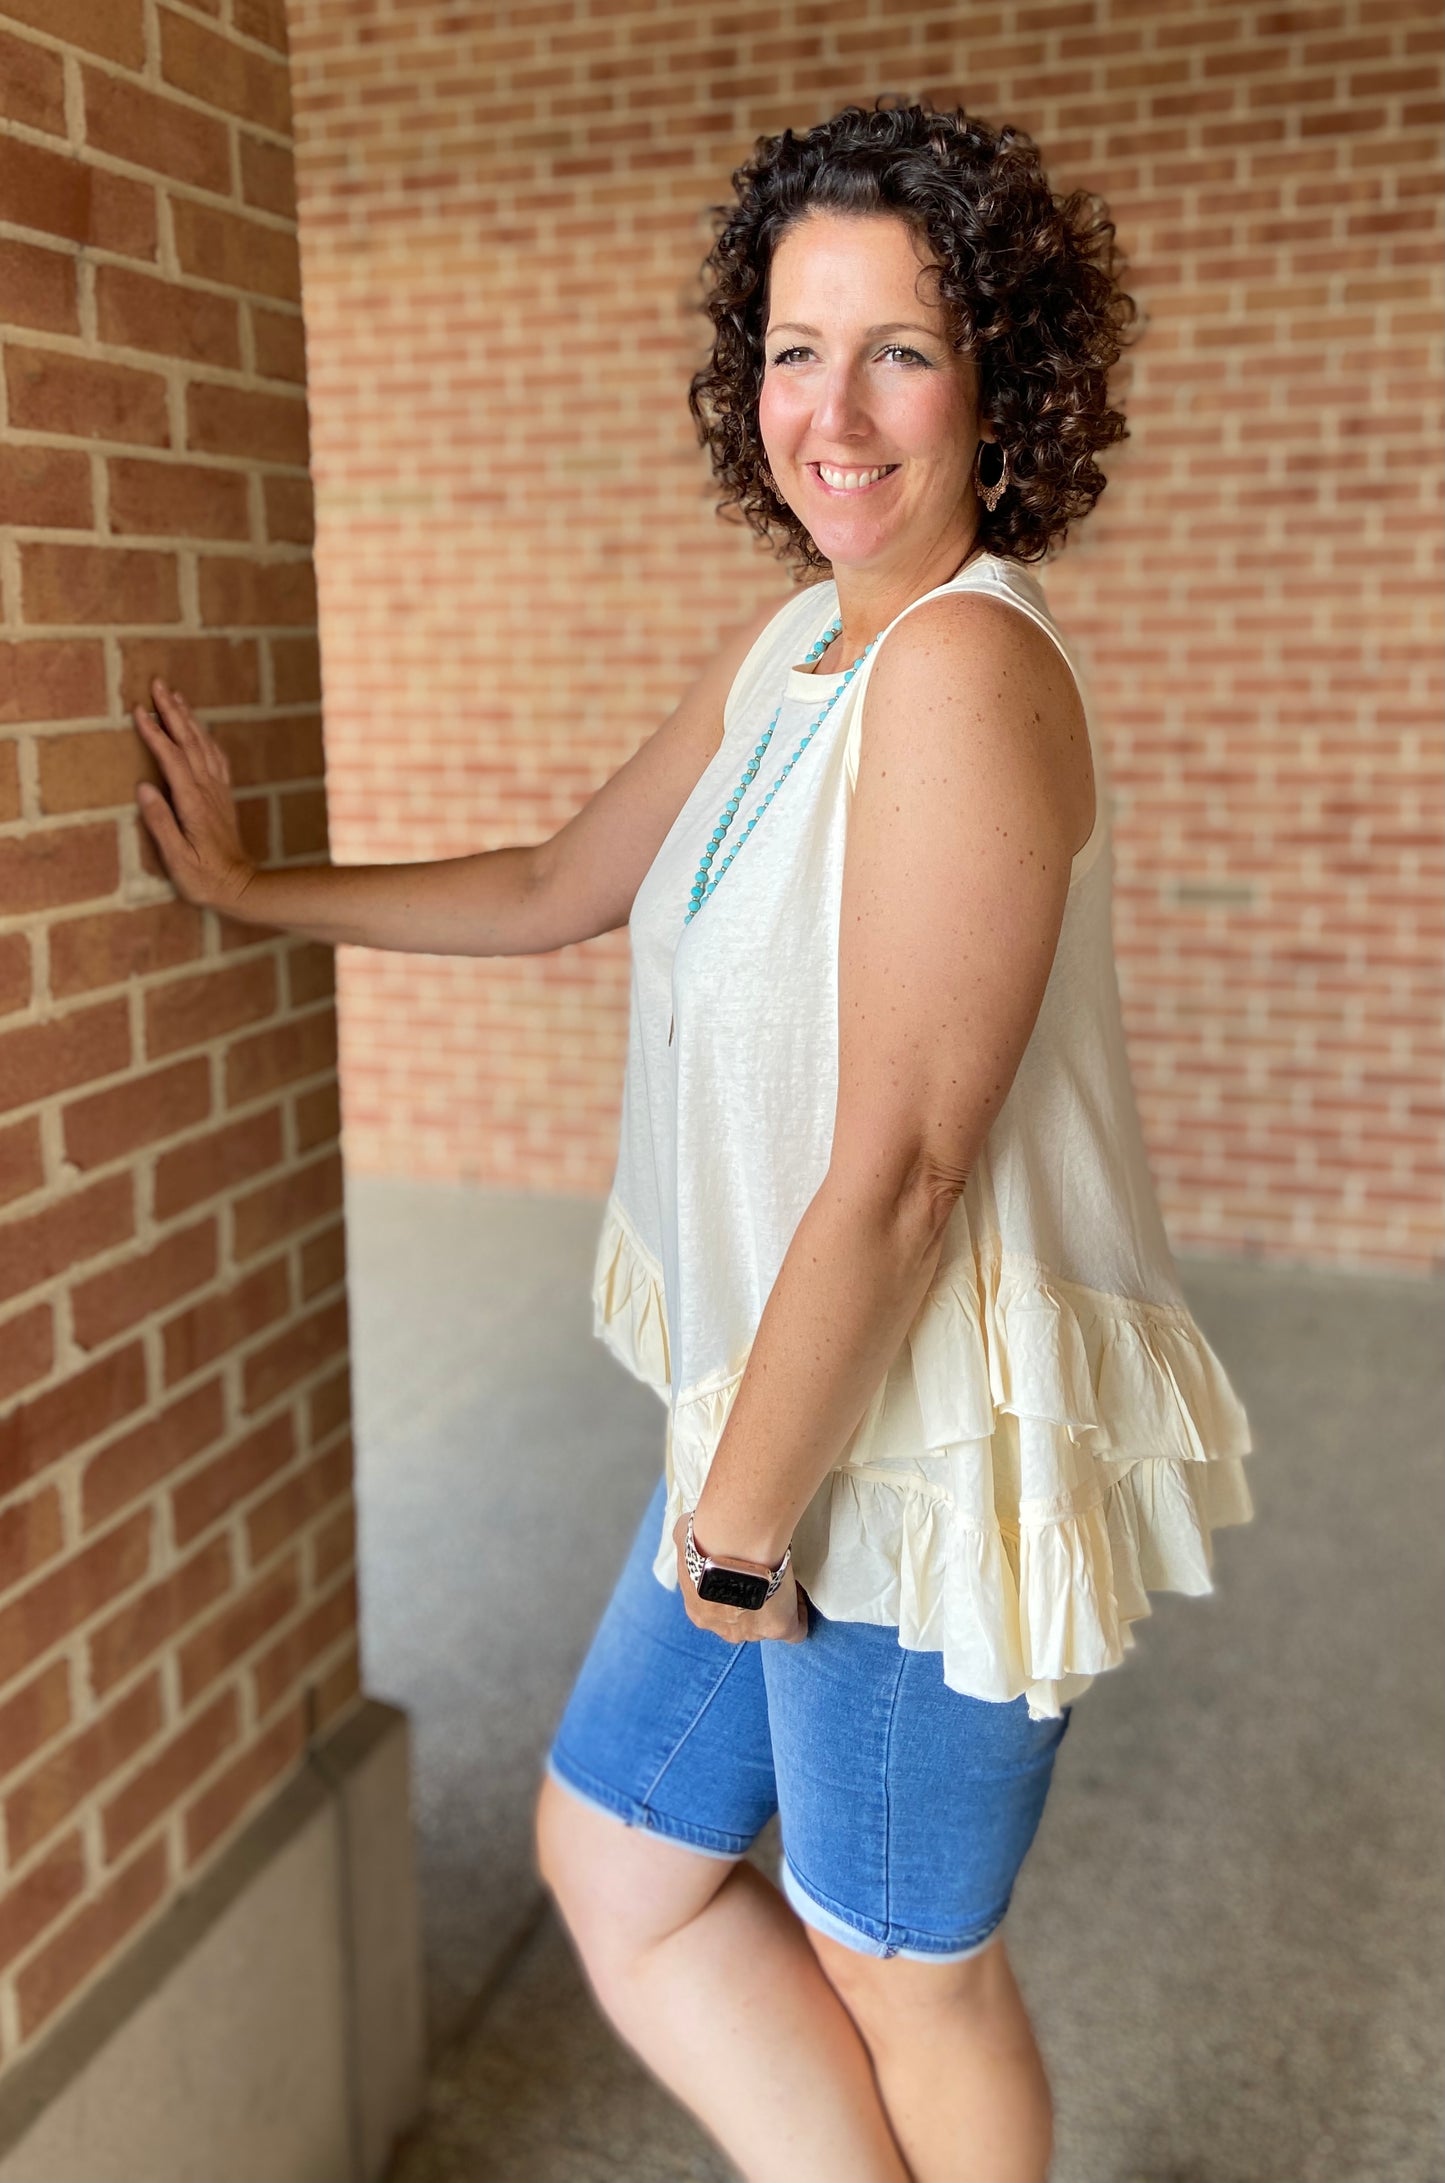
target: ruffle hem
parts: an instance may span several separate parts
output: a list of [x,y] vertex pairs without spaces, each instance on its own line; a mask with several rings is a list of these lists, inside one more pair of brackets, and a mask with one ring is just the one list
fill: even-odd
[[[1031,1718],[1053,1718],[1135,1645],[1131,1624],[1150,1615],[1149,1591],[1212,1592],[1212,1532],[1255,1514],[1242,1460],[1252,1450],[1247,1417],[1217,1357],[1186,1308],[1119,1297],[1063,1280],[1004,1251],[997,1235],[976,1239],[954,1224],[950,1248],[889,1372],[794,1534],[797,1578],[825,1617],[896,1625],[902,1646],[940,1652],[948,1686],[991,1702],[1027,1697]],[[605,1210],[593,1286],[595,1332],[626,1367],[668,1403],[666,1515],[654,1567],[661,1582],[677,1583],[671,1532],[680,1512],[696,1504],[744,1368],[673,1395],[661,1271],[613,1197]]]

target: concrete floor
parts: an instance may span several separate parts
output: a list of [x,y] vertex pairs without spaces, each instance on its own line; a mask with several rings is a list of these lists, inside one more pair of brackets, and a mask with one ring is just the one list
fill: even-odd
[[[1054,2183],[1441,2183],[1442,1859],[1442,1285],[1192,1261],[1180,1265],[1191,1304],[1239,1389],[1253,1424],[1255,1524],[1219,1535],[1214,1596],[1159,1596],[1131,1657],[1084,1696],[1010,1914],[1010,1951],[1051,2069],[1058,2123]],[[548,1736],[662,1456],[663,1410],[591,1337],[588,1281],[600,1203],[512,1196],[469,1187],[351,1177],[347,1187],[357,1392],[365,1667],[369,1688],[411,1709],[431,2034],[436,2061],[426,2117],[396,2159],[397,2183],[730,2183],[731,2165],[619,2045],[593,2005],[535,1882],[528,1839],[534,1782]],[[563,1530],[584,1527],[592,1547],[592,1581],[555,1576]]]

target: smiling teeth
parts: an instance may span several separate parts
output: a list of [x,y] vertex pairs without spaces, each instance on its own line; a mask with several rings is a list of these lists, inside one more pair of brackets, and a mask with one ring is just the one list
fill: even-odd
[[876,481],[890,472],[896,465],[886,465],[865,471],[841,470],[820,463],[818,467],[820,476],[832,489],[849,491],[859,489]]

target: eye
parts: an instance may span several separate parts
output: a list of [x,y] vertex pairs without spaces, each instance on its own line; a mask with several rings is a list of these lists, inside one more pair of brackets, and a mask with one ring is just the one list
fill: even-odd
[[932,368],[930,360],[917,350],[898,343],[890,343],[879,353],[883,355],[899,355],[924,368]]
[[775,366],[786,363],[791,358],[811,353],[805,346],[796,345],[779,351],[772,357],[771,361]]

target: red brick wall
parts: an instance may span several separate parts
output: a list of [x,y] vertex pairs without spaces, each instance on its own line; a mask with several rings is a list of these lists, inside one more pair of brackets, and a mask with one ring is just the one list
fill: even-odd
[[302,344],[281,0],[0,0],[0,902],[0,2060],[34,2037],[298,1763],[307,1728],[346,1707],[357,1689],[349,1401],[332,958],[328,950],[231,925],[179,902],[137,817],[135,782],[158,777],[126,712],[161,670],[204,707],[230,757],[249,839],[268,861],[326,854]]
[[[1053,0],[1004,8],[886,0],[792,0],[746,11],[689,0],[557,0],[498,9],[476,0],[291,0],[336,854],[344,860],[439,857],[551,833],[667,712],[721,626],[788,582],[716,520],[683,400],[702,325],[688,311],[713,204],[754,136],[887,90],[930,95],[1033,130],[1058,188],[1084,184],[1110,200],[1150,324],[1123,381],[1134,436],[1107,458],[1112,488],[1043,581],[1092,665],[1117,792],[1120,973],[1151,1153],[1172,1233],[1182,1247],[1417,1270],[1440,1260],[1439,22],[1426,0],[1339,0],[1291,7],[1188,0]],[[625,1025],[625,934],[538,960],[454,961],[340,951],[347,1154],[358,1167],[600,1192],[611,1174]]]

